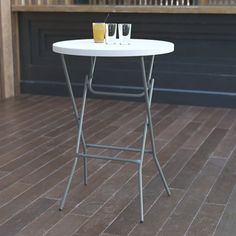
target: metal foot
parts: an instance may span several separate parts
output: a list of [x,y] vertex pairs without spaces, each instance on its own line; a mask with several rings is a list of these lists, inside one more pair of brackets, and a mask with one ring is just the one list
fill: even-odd
[[142,164],[139,164],[138,176],[139,188],[140,205],[140,222],[143,222],[144,221],[143,206],[143,196],[142,181]]

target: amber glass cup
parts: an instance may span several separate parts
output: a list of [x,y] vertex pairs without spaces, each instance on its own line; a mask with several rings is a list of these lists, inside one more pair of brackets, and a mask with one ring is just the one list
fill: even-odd
[[94,23],[92,24],[93,32],[93,38],[95,43],[102,43],[104,42],[105,34],[105,23]]

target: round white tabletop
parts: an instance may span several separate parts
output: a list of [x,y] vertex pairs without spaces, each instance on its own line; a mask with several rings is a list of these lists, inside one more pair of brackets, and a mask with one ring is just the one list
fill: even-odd
[[57,53],[68,55],[82,56],[103,57],[122,57],[143,56],[147,56],[165,54],[170,53],[174,51],[174,44],[170,42],[162,41],[158,40],[136,39],[131,39],[129,45],[120,45],[119,43],[111,45],[112,44],[98,43],[94,43],[93,39],[83,39],[79,40],[69,40],[65,41],[57,42],[53,44],[53,51]]

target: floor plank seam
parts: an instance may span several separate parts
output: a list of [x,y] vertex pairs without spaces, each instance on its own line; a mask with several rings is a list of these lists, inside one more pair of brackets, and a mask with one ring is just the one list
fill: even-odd
[[[5,163],[0,168],[5,168],[3,167],[14,161],[18,159],[32,151],[36,150],[38,147],[44,145],[49,144],[53,141],[50,139],[46,140],[44,140],[46,141],[42,143],[41,142],[39,146],[34,146],[36,147],[30,150],[28,150],[24,153],[18,156],[16,156],[18,157],[12,160],[9,160],[9,162]],[[68,139],[68,140],[74,138],[72,137]],[[67,140],[66,140],[62,143],[65,143]],[[55,147],[50,148],[53,149],[55,149]],[[58,136],[62,136],[60,135],[62,134],[58,135]],[[33,158],[32,162],[34,160]],[[66,130],[65,132],[67,132]]]
[[[18,234],[31,224],[34,222],[36,222],[38,218],[39,219],[44,213],[43,211],[41,214],[37,216],[34,220],[25,225],[24,227],[19,230],[21,231],[17,231],[19,232],[16,234]],[[53,208],[54,206],[54,204],[47,209],[48,210],[49,210]]]
[[[143,229],[134,219],[138,218],[138,209],[130,210],[134,205],[138,204],[138,193],[135,184],[137,172],[132,166],[131,173],[122,174],[122,170],[129,171],[128,164],[116,165],[115,163],[88,159],[90,170],[88,179],[92,186],[82,192],[76,202],[77,190],[83,190],[83,163],[79,162],[68,197],[65,211],[61,213],[57,212],[63,192],[70,172],[66,173],[72,164],[76,140],[76,126],[71,115],[72,107],[70,99],[59,97],[26,95],[0,105],[0,127],[6,130],[6,139],[0,138],[0,163],[4,164],[0,169],[0,178],[2,190],[1,223],[2,230],[12,232],[22,232],[21,236],[47,235],[62,234],[67,236],[84,235],[87,229],[88,235],[94,232],[102,236],[135,235],[135,230]],[[225,211],[229,212],[229,208],[235,184],[231,183],[223,196],[209,198],[212,202],[205,201],[217,182],[226,185],[223,179],[219,182],[219,178],[229,162],[233,164],[232,156],[236,149],[233,145],[233,136],[236,125],[236,110],[231,109],[187,106],[162,104],[154,104],[152,110],[153,124],[155,128],[155,141],[158,145],[157,150],[158,155],[163,154],[160,160],[163,172],[167,171],[167,178],[169,185],[177,179],[170,191],[176,191],[177,195],[171,203],[171,207],[165,208],[159,208],[165,197],[159,198],[165,193],[149,155],[145,155],[144,172],[144,189],[148,195],[153,192],[154,183],[158,184],[158,193],[147,199],[145,210],[145,217],[149,218],[156,215],[155,209],[160,209],[165,213],[162,219],[158,219],[158,226],[148,228],[150,235],[159,235],[160,230],[168,230],[160,233],[175,232],[166,228],[171,223],[181,222],[175,216],[175,212],[192,217],[180,225],[177,234],[184,231],[184,236],[196,231],[201,216],[206,217],[211,212],[215,212],[214,217],[206,218],[206,222],[211,222],[205,229],[214,234],[221,232],[225,227]],[[95,99],[88,98],[85,128],[87,133],[86,138],[97,143],[109,141],[115,145],[126,143],[131,140],[131,144],[135,147],[141,142],[142,120],[144,113],[143,104],[138,102]],[[204,188],[204,175],[209,179],[206,191],[196,201],[195,205],[191,207],[190,189]],[[92,149],[90,153],[113,153],[118,157],[121,152]],[[233,178],[233,171],[232,166],[229,174],[223,173],[227,180]],[[210,160],[210,173],[205,172],[201,175],[202,171]],[[92,205],[96,195],[100,199],[98,203]],[[95,217],[103,217],[103,219],[89,223]],[[125,114],[116,118],[113,114],[119,114],[123,110]],[[184,207],[190,207],[190,213],[184,213]],[[101,129],[107,123],[109,124],[108,131]],[[39,207],[43,203],[47,204],[38,212]],[[113,182],[118,184],[117,188],[110,186]],[[122,194],[128,190],[129,194],[124,198]],[[40,145],[38,149],[33,146],[35,142]],[[218,198],[223,200],[223,204],[217,203]],[[184,176],[190,176],[189,180],[183,180]],[[194,168],[189,174],[187,168]],[[26,215],[32,210],[33,216]],[[218,169],[222,166],[218,174],[214,168]],[[21,217],[22,222],[14,222]],[[118,180],[121,174],[124,181]],[[57,225],[63,230],[58,232]],[[118,131],[114,130],[115,126],[119,127]],[[217,176],[214,180],[210,176]],[[186,143],[191,137],[192,141]],[[151,145],[147,143],[147,149]],[[30,152],[28,148],[35,151]],[[110,211],[113,207],[117,209]],[[39,118],[40,113],[44,114]],[[195,159],[191,161],[195,154]],[[197,198],[196,194],[192,196]]]
[[[110,225],[107,226],[103,231],[103,233],[105,232],[108,227],[109,229],[109,226],[112,225],[112,224],[119,216],[120,215],[123,213],[121,211],[119,215],[118,213],[118,216],[112,221],[111,222]],[[167,164],[173,159],[175,155],[170,156],[172,157],[162,166],[163,170]],[[153,175],[149,182],[142,188],[145,189],[145,188],[148,184],[149,183],[156,177],[160,176],[158,175]],[[169,187],[171,183],[175,178],[181,171],[182,169],[180,169],[178,173],[177,171],[177,173],[169,182]],[[125,209],[133,202],[131,201],[123,211],[125,211]],[[158,197],[157,195],[157,199],[158,198],[161,196],[161,192]],[[189,157],[190,160],[193,154]],[[138,196],[139,195],[137,195],[134,199]],[[148,212],[148,211],[145,214],[145,216]],[[183,167],[182,168],[185,166],[183,164]],[[151,209],[150,207],[149,210]],[[182,188],[181,190],[183,190]],[[132,229],[131,230],[132,232]]]
[[[103,184],[109,180],[113,176],[122,169],[123,166],[121,166],[113,175],[106,180],[93,191],[85,198],[73,208],[72,207],[71,211],[67,212],[67,214],[65,215],[71,214],[71,213],[75,208],[76,207],[83,203],[88,197],[95,193],[98,189],[99,188],[101,188]],[[97,209],[97,211],[95,211],[93,215],[89,216],[89,217],[85,215],[86,217],[90,218],[94,216],[105,204],[107,202],[111,200],[114,196],[124,185],[122,185],[121,188],[118,189],[106,202]],[[78,228],[77,228],[75,232],[81,227],[88,222],[89,218],[86,222],[86,219],[85,222],[81,224],[82,225]],[[133,176],[131,176],[125,183],[125,184],[128,183],[130,179],[132,179]],[[79,215],[84,216],[81,214],[73,214],[75,215]],[[54,226],[50,228],[47,232],[54,227]]]
[[227,206],[228,206],[230,201],[229,200],[231,197],[233,193],[233,191],[232,191],[226,204],[225,205],[224,210],[223,210],[218,222],[212,235],[213,236],[216,234],[218,228],[223,216]]
[[[164,226],[171,217],[179,205],[187,194],[189,190],[193,184],[196,179],[197,179],[201,172],[201,171],[206,165],[208,161],[206,161],[202,167],[195,176],[191,182],[191,183],[186,189],[182,189],[186,191],[185,192],[180,199],[169,215],[169,217],[167,217],[167,218],[163,223],[156,235],[157,236],[158,236],[159,232],[163,229]],[[181,172],[180,170],[179,174]],[[174,181],[174,178],[173,179]]]
[[[185,233],[184,236],[186,236],[186,235],[192,224],[196,218],[198,214],[202,208],[203,206],[206,202],[206,200],[209,195],[209,194],[213,188],[213,187],[221,173],[223,172],[224,168],[226,165],[227,161],[225,161],[224,164],[218,174],[215,180],[212,184],[211,188],[209,189],[207,194],[206,195],[199,208],[198,207],[198,211],[196,212]],[[209,158],[207,162],[206,163],[211,159]],[[202,170],[204,168],[203,166]]]
[[[213,236],[214,236],[220,223],[223,216],[226,208],[229,203],[229,199],[230,199],[233,193],[233,189],[229,196],[227,203],[225,205],[224,210],[223,210],[218,222],[212,235]],[[231,156],[236,149],[236,145],[235,147],[229,156]],[[226,161],[225,165],[226,167],[226,165],[230,159],[229,157]],[[206,202],[209,204],[215,204],[217,203],[212,203]]]

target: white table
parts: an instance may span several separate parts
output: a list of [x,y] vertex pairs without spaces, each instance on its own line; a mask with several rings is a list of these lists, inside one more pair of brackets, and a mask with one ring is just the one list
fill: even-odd
[[[81,40],[71,40],[59,42],[53,44],[53,51],[60,54],[67,83],[73,106],[78,132],[76,151],[76,156],[73,164],[68,182],[61,202],[60,209],[61,211],[63,209],[65,202],[77,164],[79,157],[83,157],[84,163],[84,183],[87,184],[87,158],[93,158],[117,161],[122,161],[136,164],[138,168],[138,172],[140,204],[140,222],[144,222],[143,209],[143,198],[142,175],[142,169],[144,154],[147,153],[152,153],[153,158],[159,172],[165,188],[169,196],[170,195],[170,191],[156,155],[156,148],[154,138],[153,127],[151,115],[151,105],[154,82],[152,75],[155,55],[158,55],[170,53],[174,51],[174,44],[170,42],[156,40],[134,39],[131,40],[129,45],[122,45],[118,44],[112,45],[108,45],[104,43],[94,43],[92,39],[85,39]],[[93,94],[132,97],[144,97],[146,106],[146,116],[143,133],[142,147],[140,149],[136,148],[129,148],[109,145],[87,144],[83,133],[83,123],[87,92],[88,88]],[[142,72],[140,77],[143,79],[143,92],[139,93],[119,93],[99,91],[95,90],[92,86],[93,76],[95,69],[96,59],[99,57],[136,57],[140,58]],[[81,110],[79,114],[73,92],[64,55],[82,56],[91,57],[91,69],[85,79]],[[88,147],[99,148],[112,149],[128,151],[140,152],[140,159],[136,160],[106,156],[90,155],[87,149]],[[149,130],[151,141],[151,150],[145,150],[147,133],[148,129]],[[144,57],[148,57],[149,55],[151,57],[151,61],[149,71],[146,72]],[[81,141],[83,145],[83,152],[80,151],[80,145]]]

